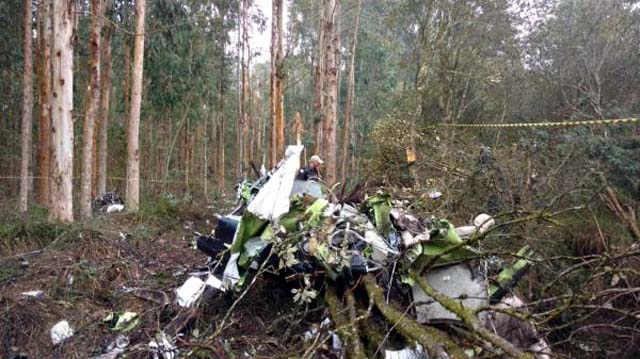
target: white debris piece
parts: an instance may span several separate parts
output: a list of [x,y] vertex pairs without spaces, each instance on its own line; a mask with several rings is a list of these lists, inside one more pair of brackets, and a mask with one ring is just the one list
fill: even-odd
[[479,214],[479,215],[475,217],[473,222],[474,226],[476,226],[481,234],[485,232],[489,229],[495,225],[495,221],[492,216],[491,216],[487,214]]
[[400,254],[397,251],[389,247],[381,236],[374,230],[368,230],[365,232],[364,241],[372,245],[373,251],[371,257],[374,261],[381,262],[385,260],[390,254],[396,255]]
[[417,344],[415,349],[407,348],[400,350],[385,350],[385,359],[428,359],[428,357],[424,351],[423,347],[421,345]]
[[271,177],[258,193],[248,206],[247,210],[262,219],[273,221],[289,211],[289,197],[299,168],[300,160],[300,154],[305,146],[288,146],[285,153],[285,157],[281,162],[281,164]]
[[125,209],[124,205],[120,204],[110,204],[106,209],[106,213],[112,213],[121,212]]
[[53,326],[51,330],[51,339],[54,346],[56,346],[60,344],[74,335],[74,331],[66,320],[62,320]]
[[537,359],[550,359],[554,357],[549,344],[544,338],[540,338],[538,342],[530,346],[529,349],[530,352],[534,353],[534,357]]
[[465,226],[454,228],[458,236],[463,239],[469,238],[477,233],[482,234],[488,230],[495,225],[495,221],[491,215],[485,214],[479,214],[474,218],[472,226]]
[[103,354],[95,356],[90,359],[116,359],[120,354],[124,353],[125,349],[129,344],[129,339],[125,335],[119,334],[115,339],[115,340],[108,345],[103,352]]
[[29,291],[21,293],[22,296],[26,298],[30,298],[39,299],[44,297],[44,292],[41,290],[37,290],[33,291]]
[[477,231],[477,227],[473,226],[464,226],[460,227],[456,227],[455,229],[456,233],[459,237],[463,239],[472,237]]
[[149,342],[148,346],[152,355],[150,356],[154,359],[172,359],[176,358],[178,351],[176,347],[170,342],[168,336],[162,331],[161,334],[156,336],[156,339]]
[[414,236],[408,231],[405,231],[401,232],[401,237],[403,245],[406,249],[416,244],[424,242],[428,242],[430,239],[430,235],[428,231],[423,232],[425,233],[420,233]]
[[211,274],[209,274],[207,279],[205,282],[205,284],[214,288],[218,289],[222,291],[226,291],[226,290],[223,286],[223,282],[219,279]]
[[429,193],[429,197],[432,199],[438,199],[438,198],[442,197],[442,193],[440,191],[434,190]]
[[205,283],[200,279],[196,277],[190,277],[183,285],[176,290],[177,298],[177,302],[179,306],[186,307],[191,307],[202,295],[204,291],[205,287]]
[[229,258],[226,265],[223,273],[223,277],[222,281],[225,288],[229,289],[235,286],[235,284],[239,281],[240,277],[237,261],[241,253],[232,253]]

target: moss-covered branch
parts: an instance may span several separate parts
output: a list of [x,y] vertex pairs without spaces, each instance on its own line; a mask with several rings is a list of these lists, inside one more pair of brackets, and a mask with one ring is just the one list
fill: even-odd
[[524,359],[533,359],[532,356],[521,351],[508,341],[485,328],[475,314],[470,310],[466,308],[459,302],[437,291],[430,286],[428,282],[416,273],[413,270],[410,274],[424,292],[433,298],[447,310],[453,313],[462,320],[469,330],[494,346],[501,349],[505,353],[513,358]]
[[405,337],[417,342],[423,346],[432,357],[439,358],[466,359],[466,357],[461,348],[445,333],[435,328],[421,325],[414,320],[405,316],[403,313],[385,302],[384,296],[381,288],[377,286],[375,279],[370,276],[365,276],[363,279],[367,293],[374,302],[376,306],[390,323],[395,326],[396,330]]
[[351,339],[350,348],[352,352],[351,358],[358,359],[366,359],[363,346],[359,333],[357,323],[358,320],[356,308],[356,302],[353,294],[351,291],[347,291],[345,294],[350,323]]

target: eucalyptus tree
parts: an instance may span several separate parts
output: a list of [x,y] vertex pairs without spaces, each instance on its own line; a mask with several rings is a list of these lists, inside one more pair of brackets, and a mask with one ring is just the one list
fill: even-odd
[[81,217],[86,220],[92,216],[92,208],[93,178],[96,154],[94,136],[95,138],[95,125],[98,120],[100,101],[100,96],[101,43],[101,36],[103,17],[103,7],[102,0],[91,0],[91,26],[89,38],[90,55],[88,97],[83,126],[82,170],[81,174],[80,205]]
[[24,0],[24,45],[23,49],[24,55],[23,92],[22,127],[21,159],[19,212],[27,212],[29,188],[32,178],[30,170],[32,125],[33,95],[33,72],[32,49],[32,39],[33,35],[32,24],[32,13],[31,0]]
[[52,134],[51,138],[53,147],[51,158],[51,165],[50,192],[51,198],[49,212],[49,218],[54,221],[73,222],[73,155],[74,133],[72,116],[73,106],[73,50],[74,46],[73,37],[73,30],[75,11],[75,2],[71,0],[53,1],[53,55],[51,61],[53,85],[52,89],[51,114],[52,121],[51,130]]

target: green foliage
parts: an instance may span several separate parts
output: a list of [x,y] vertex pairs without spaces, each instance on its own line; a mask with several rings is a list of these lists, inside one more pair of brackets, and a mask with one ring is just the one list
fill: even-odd
[[151,219],[164,220],[175,220],[178,215],[180,202],[174,195],[167,193],[166,194],[150,199],[144,201],[141,205],[138,215],[143,221]]
[[18,220],[0,223],[0,253],[6,252],[11,253],[14,248],[24,246],[44,246],[50,243],[63,234],[68,228],[68,226],[55,223],[50,223],[39,220],[26,219]]

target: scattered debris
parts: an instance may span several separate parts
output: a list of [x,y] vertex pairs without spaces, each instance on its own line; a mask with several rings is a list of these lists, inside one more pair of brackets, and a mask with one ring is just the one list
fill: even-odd
[[74,335],[74,331],[70,325],[67,320],[62,320],[53,326],[51,330],[51,339],[54,346],[56,346],[62,343],[66,340],[70,338]]
[[430,198],[436,200],[434,199],[438,199],[443,196],[442,192],[435,190],[433,190],[429,192],[429,196]]
[[223,282],[218,278],[211,274],[209,274],[207,279],[205,282],[206,285],[222,291],[226,291],[226,290],[223,285]]
[[11,347],[7,357],[7,359],[29,359],[29,358],[28,354],[19,350],[19,348],[13,347]]
[[[380,270],[383,274],[377,280],[370,276],[366,279],[384,286],[388,292],[386,302],[391,292],[409,296],[408,300],[416,303],[416,323],[466,322],[463,314],[487,306],[503,297],[520,278],[528,264],[529,250],[519,253],[522,258],[512,266],[506,266],[491,285],[484,263],[483,253],[464,241],[478,234],[484,234],[497,223],[489,214],[478,214],[469,226],[455,227],[447,220],[433,217],[417,218],[407,211],[402,201],[392,201],[389,194],[382,192],[366,197],[362,202],[351,205],[329,202],[321,193],[315,196],[302,184],[294,182],[302,146],[291,146],[273,174],[252,184],[245,182],[237,212],[221,217],[213,236],[200,236],[196,238],[197,248],[211,257],[212,263],[224,265],[223,280],[212,285],[217,288],[238,289],[246,283],[246,278],[264,264],[269,266],[270,270],[285,275],[299,275],[301,287],[291,289],[294,302],[301,304],[312,302],[318,294],[308,277],[321,272],[331,281],[341,280],[353,285],[369,273]],[[178,291],[178,304],[189,307],[200,298],[205,286],[204,281],[192,276]],[[420,342],[415,349],[385,350],[385,358],[427,358]],[[311,341],[319,335],[324,323],[302,334],[306,341]],[[341,332],[328,331],[332,335],[334,351],[342,351]],[[461,313],[453,313],[453,307],[442,302],[443,298],[453,298]],[[412,330],[405,329],[406,339],[421,338]],[[439,199],[443,194],[435,189],[428,194],[431,199]],[[431,287],[433,298],[423,291],[425,282]],[[519,352],[508,344],[504,347],[515,353]],[[369,295],[375,295],[375,290],[367,286]],[[424,346],[431,355],[436,348]],[[414,285],[420,277],[421,286]],[[411,273],[423,273],[417,278]],[[479,318],[487,317],[486,310]],[[335,326],[342,327],[338,320]]]
[[[182,286],[176,289],[177,301],[178,305],[189,308],[193,306],[200,298],[205,291],[206,285],[222,291],[226,290],[223,285],[223,283],[220,279],[209,273],[206,282],[195,276],[190,277]],[[205,272],[206,275],[209,272]]]
[[385,359],[429,359],[429,358],[424,351],[424,348],[419,344],[417,344],[415,349],[407,348],[400,350],[385,350]]
[[176,290],[177,300],[178,305],[185,307],[192,307],[201,296],[204,291],[205,287],[205,283],[200,279],[196,277],[190,277],[183,285]]
[[169,337],[163,332],[157,334],[155,340],[150,341],[148,345],[152,359],[173,359],[177,357],[178,351],[175,345],[171,342]]
[[124,353],[129,344],[129,338],[121,334],[118,334],[115,339],[106,346],[101,354],[93,357],[90,359],[113,359],[117,358],[120,354]]
[[132,312],[127,311],[127,312],[118,313],[112,312],[102,321],[108,322],[111,329],[115,331],[127,332],[132,330],[134,328],[140,323],[140,319],[138,313]]
[[120,212],[124,211],[124,205],[120,204],[112,204],[107,207],[105,212],[108,213],[113,213]]
[[121,212],[125,209],[124,202],[115,192],[107,192],[102,195],[94,199],[92,204],[94,209],[107,213],[112,213]]

